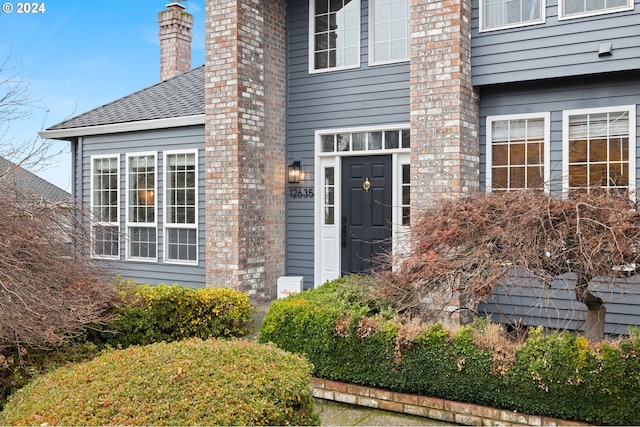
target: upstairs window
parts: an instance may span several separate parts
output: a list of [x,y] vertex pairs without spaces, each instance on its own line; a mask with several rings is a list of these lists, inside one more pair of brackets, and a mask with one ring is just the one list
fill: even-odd
[[480,27],[480,31],[495,30],[520,26],[535,24],[544,22],[544,14],[541,12],[545,9],[543,0],[481,0]]
[[314,72],[346,68],[351,68],[359,66],[360,48],[360,0],[310,0],[310,39],[311,49],[310,62],[310,72]]
[[633,9],[633,4],[632,0],[559,0],[559,19],[566,19],[614,12]]
[[404,61],[409,60],[409,0],[371,0],[370,5],[370,25],[369,34],[371,35],[370,50],[370,63],[377,64]]
[[635,190],[635,147],[636,143],[635,128],[635,106],[565,111],[563,115],[563,157],[564,187],[565,191],[591,192],[596,189],[623,192]]
[[156,207],[155,197],[156,189],[156,154],[138,154],[127,156],[127,216],[128,238],[127,258],[141,260],[156,260],[157,246]]
[[487,173],[486,186],[488,191],[506,191],[526,189],[542,189],[548,180],[546,163],[548,162],[549,132],[549,113],[539,113],[535,114],[487,117]]

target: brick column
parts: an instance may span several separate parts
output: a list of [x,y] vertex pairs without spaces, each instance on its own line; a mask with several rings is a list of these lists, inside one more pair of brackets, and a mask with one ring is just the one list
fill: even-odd
[[410,67],[411,175],[411,203],[417,214],[439,197],[462,195],[479,187],[479,98],[471,83],[471,0],[411,0],[411,63]]
[[276,279],[284,273],[284,193],[285,137],[284,132],[285,112],[284,57],[285,29],[285,5],[283,0],[207,0],[205,26],[206,42],[205,112],[206,190],[206,243],[207,285],[228,287],[248,292],[255,302],[274,298],[276,294]]
[[[417,216],[439,198],[460,196],[479,188],[479,94],[471,85],[471,0],[411,0],[410,120],[411,124],[411,193],[412,215]],[[460,321],[461,294],[454,287],[446,286],[430,295],[429,301],[425,301],[426,309],[438,311],[443,321]]]

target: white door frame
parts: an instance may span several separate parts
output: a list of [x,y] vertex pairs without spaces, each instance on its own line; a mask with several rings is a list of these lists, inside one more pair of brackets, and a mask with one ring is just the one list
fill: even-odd
[[[393,176],[392,183],[392,249],[395,256],[400,244],[402,235],[408,230],[408,226],[402,226],[402,165],[409,165],[410,157],[409,148],[373,149],[338,151],[337,136],[334,150],[323,149],[323,136],[381,132],[410,129],[408,124],[395,124],[391,125],[317,130],[315,134],[315,149],[314,192],[317,196],[314,205],[314,288],[328,281],[340,277],[341,267],[341,213],[342,157],[355,156],[391,155]],[[325,184],[325,172],[333,172],[333,185]],[[327,195],[333,191],[333,204],[327,204]],[[348,147],[353,148],[352,142]]]

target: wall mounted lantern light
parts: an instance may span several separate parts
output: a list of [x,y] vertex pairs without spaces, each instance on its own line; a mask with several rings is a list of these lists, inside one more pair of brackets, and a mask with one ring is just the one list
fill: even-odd
[[296,184],[300,182],[301,172],[301,162],[299,161],[293,161],[291,165],[288,166],[288,183],[292,184]]

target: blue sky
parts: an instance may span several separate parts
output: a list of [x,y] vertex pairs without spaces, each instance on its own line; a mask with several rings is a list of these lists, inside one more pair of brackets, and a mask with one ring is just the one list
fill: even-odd
[[[12,121],[8,131],[0,140],[0,152],[5,152],[9,143],[18,144],[37,138],[37,132],[64,120],[159,82],[159,51],[157,15],[172,0],[46,0],[38,3],[44,3],[45,13],[29,14],[17,14],[18,1],[0,0],[2,4],[10,3],[13,7],[12,13],[0,12],[0,63],[10,55],[9,64],[18,67],[23,78],[31,82],[27,92],[34,101],[30,118]],[[71,163],[68,142],[50,141],[52,152],[59,152],[51,166],[44,169],[33,169],[34,173],[66,190],[71,192]],[[187,0],[182,3],[194,17],[192,53],[192,68],[204,64],[204,0]]]

